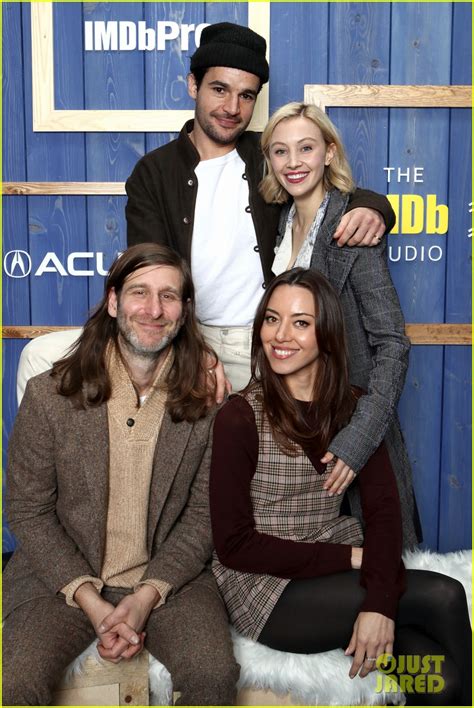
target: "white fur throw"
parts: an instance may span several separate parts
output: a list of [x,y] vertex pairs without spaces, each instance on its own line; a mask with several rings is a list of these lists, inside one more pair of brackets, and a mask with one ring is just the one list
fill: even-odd
[[[266,688],[279,695],[291,694],[292,702],[301,705],[325,706],[332,705],[386,705],[387,701],[385,692],[376,693],[376,672],[371,673],[365,678],[356,677],[352,680],[348,676],[352,658],[345,656],[342,649],[322,653],[305,655],[277,651],[241,636],[233,631],[234,651],[237,660],[242,667],[238,687]],[[394,705],[404,705],[404,695],[391,693],[389,698]]]
[[[375,671],[364,679],[349,679],[348,674],[352,658],[345,656],[341,649],[310,655],[302,655],[276,651],[243,637],[232,630],[235,656],[242,668],[238,687],[268,689],[277,694],[285,695],[290,692],[294,703],[304,705],[381,705],[386,703],[388,695],[375,692],[377,676]],[[429,551],[415,551],[404,554],[404,560],[407,568],[424,569],[439,572],[456,578],[464,585],[471,614],[472,551],[462,551],[445,554],[433,553]],[[164,666],[150,656],[150,705],[170,705],[172,693],[171,677]],[[67,670],[72,672],[79,671],[83,657],[92,651],[96,652],[95,645],[91,645]],[[404,705],[404,695],[389,693],[389,699],[395,705]]]

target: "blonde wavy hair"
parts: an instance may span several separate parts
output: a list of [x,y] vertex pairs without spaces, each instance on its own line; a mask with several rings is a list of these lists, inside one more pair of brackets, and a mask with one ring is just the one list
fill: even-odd
[[324,189],[329,190],[334,187],[338,189],[343,193],[351,193],[355,187],[351,171],[339,133],[333,123],[323,111],[314,105],[296,102],[291,102],[276,110],[269,120],[262,134],[261,145],[265,160],[264,169],[264,176],[259,186],[259,190],[264,200],[268,203],[282,204],[288,201],[289,194],[279,182],[276,177],[271,163],[269,154],[272,135],[277,125],[282,121],[292,118],[302,116],[312,121],[321,132],[326,145],[335,144],[335,153],[329,165],[325,167],[324,176]]

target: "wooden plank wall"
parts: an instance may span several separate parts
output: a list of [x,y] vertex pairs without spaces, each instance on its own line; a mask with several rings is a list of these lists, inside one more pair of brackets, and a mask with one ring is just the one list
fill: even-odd
[[[439,547],[443,552],[461,547],[470,536],[472,526],[469,502],[471,497],[472,464],[470,443],[472,432],[471,407],[471,347],[445,347],[443,367],[443,391],[439,523]],[[470,222],[469,203],[472,199],[472,173],[469,157],[472,153],[472,137],[471,122],[465,110],[452,111],[450,129],[450,150],[448,168],[448,202],[450,210],[450,234],[455,237],[448,240],[444,313],[446,321],[452,322],[471,321],[471,309],[472,239],[469,235]],[[471,8],[464,3],[454,5],[452,22],[452,46],[458,48],[452,53],[451,82],[471,84],[470,62],[464,61],[471,51],[471,34],[466,30],[472,23]]]
[[[435,194],[439,203],[450,205],[449,234],[390,235],[393,254],[409,245],[417,250],[417,258],[409,263],[402,258],[390,264],[407,322],[466,323],[471,319],[470,277],[471,251],[469,202],[471,193],[470,149],[471,145],[470,111],[463,109],[355,109],[333,108],[328,111],[342,133],[358,183],[378,191],[396,194]],[[289,3],[271,4],[270,111],[291,100],[302,100],[305,83],[419,84],[470,84],[471,12],[470,3]],[[184,84],[194,43],[188,52],[82,52],[83,20],[145,20],[149,27],[161,19],[192,23],[223,21],[247,22],[247,3],[58,3],[54,7],[55,87],[55,107],[61,109],[192,108]],[[444,551],[471,546],[470,471],[470,346],[413,346],[407,382],[400,406],[402,424],[413,463],[417,493],[427,545]],[[4,121],[4,181],[54,181],[124,182],[140,155],[173,139],[170,133],[34,133],[32,129],[30,3],[3,3]],[[70,252],[102,252],[105,269],[126,242],[125,196],[54,196],[4,197],[4,251],[24,249],[37,264],[46,252],[55,251],[63,262]],[[75,277],[46,273],[40,277],[3,279],[5,325],[79,325],[102,293],[102,277]],[[4,339],[4,401],[3,440],[7,441],[16,410],[14,387],[17,360],[25,340]],[[424,167],[424,183],[386,181],[385,166]],[[427,247],[440,244],[444,256],[437,262],[421,259],[421,246]],[[12,548],[13,541],[4,523],[4,549]]]
[[[418,488],[424,491],[420,499],[421,513],[428,543],[433,544],[438,536],[439,496],[439,480],[432,470],[440,470],[441,414],[443,387],[443,348],[422,346],[414,350],[400,410],[403,417],[416,431],[416,435],[406,429],[408,447]],[[442,4],[435,13],[434,6],[409,6],[403,14],[398,6],[393,6],[393,31],[391,80],[395,83],[449,83],[452,7]],[[425,194],[429,185],[429,192],[436,194],[442,203],[446,204],[448,168],[447,160],[440,165],[438,156],[445,153],[449,138],[449,109],[398,109],[392,111],[389,147],[390,155],[405,155],[405,166],[413,167],[423,164],[426,180],[421,184],[401,183],[391,189],[401,194]],[[395,263],[392,272],[408,320],[418,317],[425,321],[441,321],[444,316],[445,284],[445,259],[435,263],[416,259],[408,269],[405,263]],[[418,248],[420,235],[398,237],[398,242]],[[423,242],[427,245],[445,240],[443,235],[423,235]]]

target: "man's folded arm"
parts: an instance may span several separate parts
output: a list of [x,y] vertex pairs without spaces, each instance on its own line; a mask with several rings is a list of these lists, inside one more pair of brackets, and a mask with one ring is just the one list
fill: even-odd
[[56,511],[58,492],[58,485],[55,462],[55,444],[54,433],[44,406],[37,380],[29,380],[11,435],[7,467],[7,495],[6,508],[8,521],[22,551],[27,554],[31,566],[35,573],[54,594],[70,583],[81,576],[95,576],[94,572],[74,541],[62,525]]

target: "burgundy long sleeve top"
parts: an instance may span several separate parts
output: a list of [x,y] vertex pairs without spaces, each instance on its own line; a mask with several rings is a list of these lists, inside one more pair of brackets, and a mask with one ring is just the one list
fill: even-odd
[[[314,577],[351,569],[351,546],[335,543],[293,541],[258,532],[255,527],[250,490],[251,482],[257,466],[259,444],[258,433],[252,408],[240,395],[231,399],[218,413],[215,421],[210,480],[210,497],[212,528],[217,555],[223,565],[244,572],[264,573],[290,579]],[[359,485],[364,525],[363,559],[360,576],[361,585],[366,589],[366,596],[359,610],[378,612],[390,618],[395,618],[399,598],[404,589],[404,567],[401,560],[402,538],[400,504],[396,482],[385,445],[381,444],[353,483]],[[320,461],[315,449],[308,447],[305,452],[319,475],[326,468]]]

